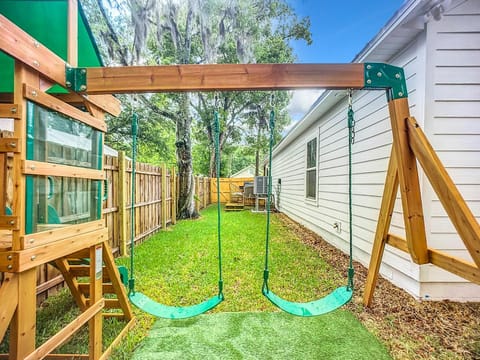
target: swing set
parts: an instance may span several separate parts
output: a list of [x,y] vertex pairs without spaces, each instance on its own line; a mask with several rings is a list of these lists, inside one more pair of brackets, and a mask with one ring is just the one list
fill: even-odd
[[[353,132],[354,122],[352,104],[352,91],[349,91],[348,125],[349,133],[349,217],[350,231],[349,240],[350,244],[348,278],[348,285],[338,288],[325,297],[314,301],[302,303],[287,301],[271,291],[268,284],[269,276],[269,257],[270,223],[272,188],[272,151],[274,143],[275,111],[271,109],[269,125],[270,132],[269,141],[269,164],[268,187],[266,210],[267,218],[266,222],[265,251],[265,265],[262,292],[264,296],[280,309],[290,314],[305,317],[321,315],[337,309],[350,301],[353,294],[353,277],[354,273],[352,255],[353,248],[352,217],[352,196],[351,179],[352,175],[351,162],[352,158],[351,146],[353,142]],[[134,228],[131,229],[130,254],[130,277],[128,281],[129,298],[132,303],[140,309],[157,317],[172,319],[179,319],[197,316],[214,308],[224,300],[222,272],[221,223],[220,186],[220,159],[219,142],[220,128],[218,112],[214,111],[214,134],[215,160],[217,179],[217,230],[219,273],[218,294],[198,304],[179,307],[162,304],[155,301],[144,294],[135,290],[134,265]],[[132,154],[131,223],[135,224],[134,217],[135,171],[138,124],[138,117],[135,112],[132,116]]]
[[[65,61],[4,17],[0,15],[0,49],[15,60],[13,96],[0,105],[0,118],[14,118],[14,138],[0,139],[0,169],[5,169],[7,153],[13,153],[14,196],[10,212],[5,212],[5,171],[0,172],[0,268],[2,282],[0,286],[0,340],[11,323],[11,344],[10,359],[43,358],[65,341],[84,324],[89,323],[90,341],[90,358],[99,359],[106,356],[102,349],[102,310],[106,305],[102,283],[102,260],[128,324],[120,335],[126,332],[133,319],[128,300],[161,316],[176,318],[198,315],[219,304],[223,299],[220,227],[218,232],[219,250],[219,293],[205,302],[188,308],[169,307],[155,302],[134,289],[133,266],[130,275],[128,295],[123,288],[107,241],[107,230],[102,220],[101,199],[102,162],[94,163],[91,169],[74,167],[70,164],[52,164],[43,159],[30,159],[27,141],[27,121],[29,104],[34,103],[56,111],[96,129],[99,141],[94,144],[99,154],[103,153],[103,134],[106,130],[104,116],[106,112],[118,115],[117,102],[109,95],[119,93],[206,91],[287,90],[316,88],[361,90],[382,89],[386,94],[390,116],[393,143],[373,245],[363,301],[366,306],[371,305],[386,243],[408,253],[416,264],[430,263],[480,285],[480,226],[415,119],[410,116],[405,76],[402,68],[382,63],[326,64],[230,64],[157,66],[77,67],[75,60]],[[91,221],[30,234],[26,231],[28,180],[33,177],[43,179],[49,175],[87,180],[95,190],[92,196]],[[82,312],[77,318],[36,350],[35,345],[35,293],[36,267],[50,262],[58,264]],[[427,246],[417,162],[422,168],[472,258],[470,262]],[[348,283],[323,299],[303,304],[287,302],[270,290],[268,262],[269,234],[267,230],[263,293],[268,299],[284,310],[302,316],[317,315],[337,308],[351,299],[353,288],[353,270],[351,260],[348,272]],[[88,257],[89,297],[87,301],[67,262],[71,256]],[[400,188],[406,239],[388,233],[397,192]],[[46,90],[56,84],[69,90],[67,96],[47,94]],[[88,114],[71,105],[80,103],[86,106]],[[351,138],[353,113],[348,117]],[[74,45],[75,33],[71,32],[69,39]],[[270,120],[274,128],[274,111]],[[273,143],[270,138],[270,154]]]

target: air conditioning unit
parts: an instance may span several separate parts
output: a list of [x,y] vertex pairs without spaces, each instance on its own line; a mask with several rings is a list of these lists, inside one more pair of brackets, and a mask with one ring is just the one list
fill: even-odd
[[253,191],[255,195],[267,195],[268,193],[268,177],[266,176],[255,176],[254,179],[254,187]]

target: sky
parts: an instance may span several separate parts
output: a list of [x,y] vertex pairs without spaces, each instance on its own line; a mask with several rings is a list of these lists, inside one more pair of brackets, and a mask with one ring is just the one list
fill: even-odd
[[[309,16],[311,21],[312,45],[308,46],[304,41],[295,41],[291,44],[298,58],[297,63],[350,63],[363,48],[385,25],[404,2],[404,0],[345,0],[341,1],[327,0],[288,0],[289,4],[293,7],[299,17]],[[322,91],[318,90],[298,90],[294,92],[292,101],[289,107],[289,112],[294,122],[302,118]]]

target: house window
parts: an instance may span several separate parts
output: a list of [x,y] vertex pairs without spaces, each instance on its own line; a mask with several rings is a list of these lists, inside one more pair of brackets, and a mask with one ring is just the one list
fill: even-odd
[[307,142],[307,148],[306,171],[306,198],[316,200],[317,170],[317,137]]

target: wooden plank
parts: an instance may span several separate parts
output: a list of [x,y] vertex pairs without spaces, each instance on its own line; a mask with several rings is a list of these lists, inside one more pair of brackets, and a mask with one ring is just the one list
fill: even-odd
[[2,35],[0,38],[0,49],[6,53],[39,72],[55,82],[65,86],[65,63],[62,59],[10,21],[4,16],[0,14],[0,31]]
[[98,180],[103,180],[105,177],[103,170],[98,170],[71,166],[58,164],[48,163],[38,161],[28,160],[24,160],[22,163],[22,172],[29,175],[58,176],[74,178],[78,178]]
[[126,160],[124,151],[120,151],[118,154],[118,165],[119,169],[118,176],[118,182],[117,197],[119,212],[119,222],[120,252],[121,256],[125,256],[128,254],[127,249],[127,219],[128,215],[127,208],[127,187]]
[[412,259],[416,264],[424,264],[428,262],[427,245],[419,179],[416,160],[414,154],[410,148],[407,130],[406,119],[410,116],[407,97],[388,101],[393,139],[393,147],[395,151],[398,171],[404,221],[407,241]]
[[69,339],[85,324],[93,318],[97,316],[101,316],[101,311],[104,306],[104,300],[101,298],[71,322],[65,326],[58,332],[25,358],[27,360],[42,359],[55,349],[65,343]]
[[[15,251],[5,252],[4,256],[0,257],[0,271],[7,271],[7,265],[13,265],[13,269],[8,269],[9,272],[21,272],[43,264],[69,255],[70,254],[95,244],[101,243],[108,238],[108,232],[106,228],[99,230],[73,237],[57,241],[57,242],[44,245],[21,251]],[[10,255],[13,260],[6,260]]]
[[19,223],[20,217],[16,216],[0,215],[0,229],[11,230],[18,230],[19,228]]
[[17,310],[11,322],[10,329],[10,359],[23,360],[35,349],[36,309],[36,295],[35,290],[36,286],[36,269],[32,268],[18,275],[18,301]]
[[24,97],[32,101],[48,108],[59,112],[85,124],[101,131],[106,132],[107,129],[105,121],[98,119],[87,113],[68,104],[67,104],[53,96],[43,92],[37,88],[24,84],[23,89],[23,93]]
[[37,296],[49,290],[54,287],[63,283],[64,279],[62,275],[59,275],[55,277],[39,284],[36,288],[36,292]]
[[354,88],[358,89],[364,87],[364,64],[358,64],[210,64],[208,65],[137,66],[92,68],[87,69],[87,93],[94,94],[156,92],[187,91],[222,91],[245,90],[282,90],[308,88],[316,88],[337,89]]
[[20,119],[22,115],[22,106],[17,104],[0,104],[0,118],[7,118]]
[[[90,305],[101,302],[103,308],[104,302],[102,291],[102,281],[103,269],[102,271],[103,247],[102,243],[91,247],[90,250],[90,294],[89,301]],[[90,359],[95,360],[99,359],[102,354],[102,325],[103,321],[101,312],[99,310],[89,321],[89,351]]]
[[5,272],[3,282],[0,287],[0,299],[2,299],[2,305],[0,308],[0,343],[2,342],[4,337],[15,311],[17,307],[18,299],[18,274],[6,273]]
[[440,200],[444,208],[469,252],[477,267],[480,267],[480,227],[476,219],[463,198],[423,132],[414,117],[408,119],[407,123],[409,139],[409,143],[412,149]]
[[121,112],[121,103],[118,99],[113,96],[109,95],[98,95],[78,94],[73,92],[66,94],[53,94],[56,98],[73,106],[80,105],[84,105],[87,103],[94,105],[113,116],[118,116]]
[[[13,230],[12,235],[12,250],[21,250],[21,243],[20,238],[24,233],[26,220],[24,215],[25,211],[26,195],[25,176],[22,176],[21,166],[23,161],[26,157],[26,130],[27,116],[26,111],[22,111],[21,116],[18,121],[14,121],[14,138],[20,139],[21,143],[21,152],[13,154],[13,161],[11,171],[11,177],[13,180],[13,193],[12,206],[16,215],[20,215],[19,220],[18,229]],[[28,84],[36,87],[40,87],[40,80],[38,74],[28,68],[23,64],[16,61],[14,69],[14,96],[13,103],[20,105],[22,109],[27,109],[27,103],[23,95],[23,84]]]
[[[102,289],[104,294],[115,294],[114,289],[112,284],[104,283],[103,282]],[[88,295],[90,290],[90,286],[89,283],[79,283],[78,286],[79,289],[83,294]]]
[[[430,262],[435,265],[445,270],[472,282],[480,285],[480,269],[476,264],[472,263],[438,250],[429,248],[428,251]],[[392,234],[388,234],[387,243],[396,248],[403,251],[408,252],[408,248],[406,240],[397,236]]]
[[3,153],[0,153],[0,216],[3,215],[7,215],[5,214],[5,210],[7,203],[7,182],[8,184],[7,177],[8,176],[7,169],[7,154]]
[[86,299],[82,292],[80,291],[80,287],[78,282],[76,278],[70,273],[70,266],[66,259],[59,259],[55,261],[56,265],[61,272],[66,283],[69,288],[76,303],[80,310],[85,311],[87,307]]
[[385,184],[375,235],[365,287],[363,302],[365,306],[371,306],[375,288],[377,282],[388,232],[390,225],[396,197],[399,185],[398,171],[395,152],[393,148],[392,148]]
[[96,230],[103,229],[104,225],[102,220],[95,221],[79,224],[63,226],[60,228],[51,229],[46,231],[25,235],[21,237],[22,243],[22,249],[28,249],[30,248],[48,244],[50,243],[88,233]]
[[21,152],[21,143],[19,139],[13,138],[0,138],[0,153],[3,152],[10,152],[14,153]]
[[161,169],[161,226],[163,230],[166,230],[167,218],[167,170],[166,165],[164,162]]
[[108,242],[103,242],[103,260],[107,273],[109,276],[114,292],[117,296],[118,301],[123,312],[127,320],[133,319],[133,313],[128,299],[126,290],[121,281],[119,272],[114,260],[111,249]]
[[78,4],[77,0],[68,0],[67,23],[67,62],[74,67],[78,67],[78,8]]

